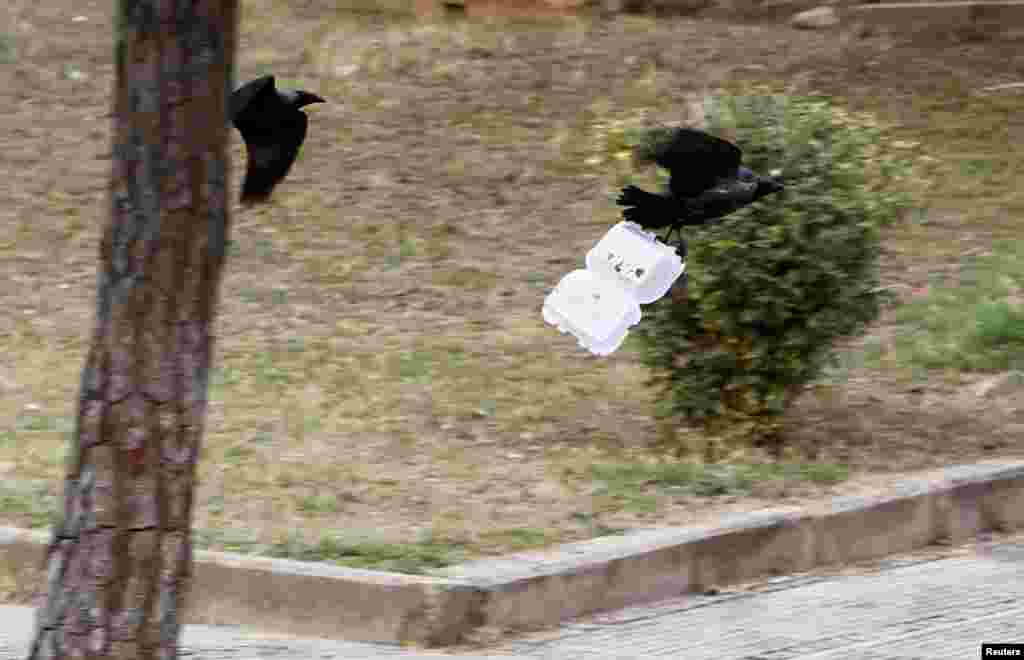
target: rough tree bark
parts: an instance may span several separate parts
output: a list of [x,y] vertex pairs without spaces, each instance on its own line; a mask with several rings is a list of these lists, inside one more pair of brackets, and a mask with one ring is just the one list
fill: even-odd
[[70,658],[166,659],[176,657],[180,623],[191,572],[190,528],[196,467],[206,407],[213,323],[229,225],[226,109],[236,43],[237,0],[120,0],[117,34],[111,215],[101,243],[96,327],[83,370],[74,445],[68,460],[63,520],[56,525],[46,559],[49,568],[46,601],[39,607],[30,660]]

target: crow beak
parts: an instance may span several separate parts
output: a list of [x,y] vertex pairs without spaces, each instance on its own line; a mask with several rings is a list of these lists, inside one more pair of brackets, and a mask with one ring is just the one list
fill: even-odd
[[317,103],[325,103],[326,101],[322,98],[314,94],[301,91],[297,93],[297,100],[295,106],[296,108]]

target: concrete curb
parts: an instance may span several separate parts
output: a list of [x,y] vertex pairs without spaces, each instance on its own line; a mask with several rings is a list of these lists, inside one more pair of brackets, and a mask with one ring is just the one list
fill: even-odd
[[[883,497],[835,498],[823,513],[777,510],[730,517],[714,528],[667,528],[644,530],[495,559],[471,562],[439,571],[433,578],[345,568],[332,565],[200,551],[196,553],[194,584],[187,623],[251,625],[267,631],[307,636],[340,637],[355,641],[417,643],[431,646],[453,644],[481,626],[508,628],[550,626],[570,617],[772,575],[804,571],[817,566],[868,559],[912,550],[940,541],[961,542],[985,531],[1008,531],[1024,527],[1024,462],[959,466],[946,469],[939,480],[905,482]],[[40,560],[49,534],[0,527],[0,587],[27,593],[45,582]]]

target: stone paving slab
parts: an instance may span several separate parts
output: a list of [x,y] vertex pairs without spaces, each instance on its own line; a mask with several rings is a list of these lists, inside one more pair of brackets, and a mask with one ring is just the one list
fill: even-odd
[[538,659],[596,659],[685,658],[689,660],[719,660],[723,658],[757,660],[861,659],[866,660],[925,658],[978,658],[982,642],[1024,642],[1024,544],[1013,561],[974,558],[939,560],[863,576],[839,576],[772,592],[723,596],[713,603],[613,624],[584,626],[557,639],[531,646],[521,642],[516,649]]
[[[337,640],[294,637],[266,632],[242,626],[185,625],[179,657],[183,660],[318,660],[326,659],[381,660],[437,660],[451,656],[442,653],[426,650],[414,651],[395,644],[353,642]],[[34,624],[34,610],[29,607],[0,605],[0,660],[25,660]],[[460,655],[456,660],[530,660],[505,654],[501,655]]]

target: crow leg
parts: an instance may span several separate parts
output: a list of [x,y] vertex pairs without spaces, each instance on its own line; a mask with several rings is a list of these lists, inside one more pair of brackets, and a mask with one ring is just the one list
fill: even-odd
[[672,224],[669,228],[662,240],[664,243],[669,244],[669,241],[673,233],[678,233],[679,228],[679,224]]

